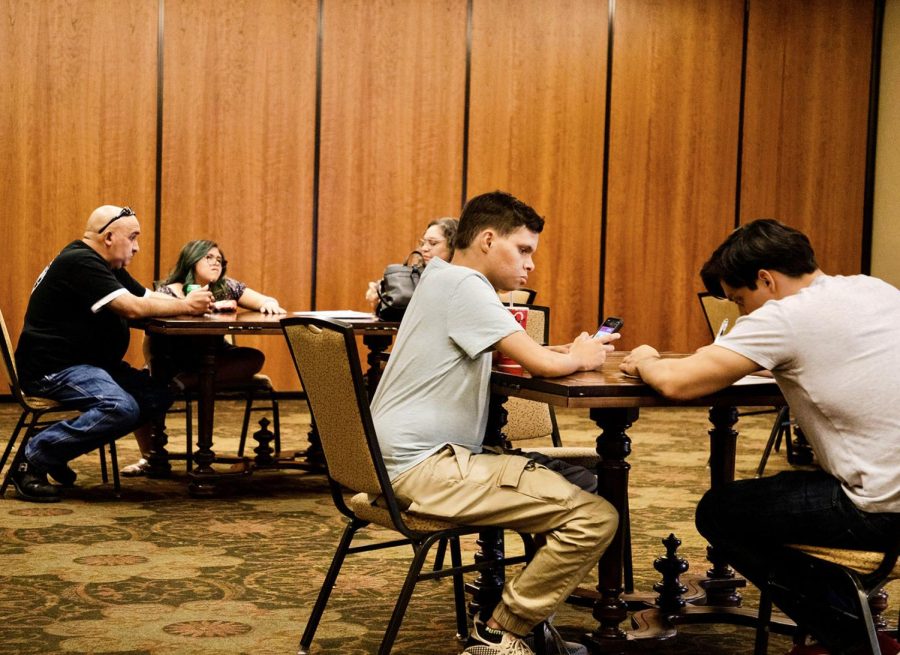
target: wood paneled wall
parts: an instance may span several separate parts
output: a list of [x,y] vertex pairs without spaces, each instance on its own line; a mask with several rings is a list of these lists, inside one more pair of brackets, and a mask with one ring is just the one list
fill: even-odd
[[[204,238],[218,241],[228,261],[228,275],[263,293],[275,296],[286,309],[309,309],[312,280],[313,235],[312,225],[315,128],[317,0],[267,0],[263,4],[241,0],[165,0],[161,229],[161,278],[172,267],[185,241]],[[266,371],[280,389],[300,388],[283,340],[266,337],[240,337],[240,343],[262,349],[267,355]]]
[[626,319],[621,347],[632,347],[646,340],[666,350],[680,350],[702,344],[709,336],[695,293],[700,289],[698,269],[734,223],[744,0],[701,0],[689,2],[655,1],[618,3],[615,18],[615,43],[611,81],[611,112],[604,310]]
[[0,1],[0,186],[3,198],[0,209],[3,237],[0,241],[0,305],[15,342],[21,329],[29,292],[38,275],[65,244],[81,237],[88,217],[95,207],[105,204],[130,205],[142,222],[141,248],[130,269],[137,279],[148,280],[153,271],[155,198],[157,13],[155,5],[141,0],[100,0],[90,3],[73,3],[63,0],[28,2]]
[[867,118],[872,44],[873,4],[854,0],[806,0],[786,3],[779,0],[753,0],[748,36],[746,110],[743,167],[741,182],[741,222],[761,217],[775,217],[807,233],[811,239],[820,265],[829,272],[847,274],[861,271]]
[[433,218],[459,215],[462,173],[466,48],[466,0],[400,0],[392,2],[350,1],[325,2],[323,24],[321,159],[320,178],[316,307],[369,309],[363,297],[368,281],[380,278],[386,264],[404,260]]
[[[154,0],[96,0],[91,2],[0,0],[0,177],[6,194],[0,209],[6,239],[0,241],[2,307],[15,337],[20,329],[28,291],[38,272],[67,241],[78,237],[90,210],[105,202],[131,204],[143,222],[142,251],[131,269],[146,285],[169,269],[186,239],[209,237],[220,241],[233,276],[279,299],[287,309],[365,308],[364,284],[407,254],[430,218],[458,214],[463,196],[500,188],[520,196],[548,219],[532,281],[540,302],[553,307],[553,337],[558,341],[595,326],[604,311],[626,318],[624,347],[647,341],[675,351],[696,348],[708,338],[695,296],[701,262],[737,223],[767,214],[808,230],[827,270],[851,274],[861,269],[874,0],[686,0]],[[298,389],[286,351],[276,339],[259,339],[278,389]]]
[[608,12],[605,5],[591,0],[566,0],[551,4],[540,0],[477,0],[473,6],[473,22],[468,177],[468,197],[498,189],[507,190],[532,206],[546,219],[529,285],[538,290],[537,303],[552,304],[551,340],[566,341],[593,326],[598,316],[604,123]]

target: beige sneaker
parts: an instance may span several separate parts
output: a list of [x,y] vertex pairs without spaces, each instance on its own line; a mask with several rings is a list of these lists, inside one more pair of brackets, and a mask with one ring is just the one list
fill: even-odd
[[465,648],[462,654],[475,655],[534,655],[533,651],[528,647],[522,639],[508,632],[489,628],[477,618]]

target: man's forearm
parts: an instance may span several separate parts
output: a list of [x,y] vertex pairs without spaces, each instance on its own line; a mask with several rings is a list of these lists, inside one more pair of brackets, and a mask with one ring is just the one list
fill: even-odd
[[110,308],[116,313],[128,319],[171,316],[190,313],[190,307],[185,299],[174,298],[153,293],[140,297],[129,294],[122,294],[110,302]]

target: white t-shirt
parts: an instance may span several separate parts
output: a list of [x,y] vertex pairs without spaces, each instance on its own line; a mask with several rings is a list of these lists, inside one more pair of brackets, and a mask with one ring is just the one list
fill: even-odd
[[371,405],[374,425],[389,476],[393,478],[422,461],[448,443],[458,444],[476,453],[480,452],[486,426],[490,385],[491,349],[501,339],[522,329],[499,300],[495,290],[481,273],[434,258],[426,268],[406,311],[389,360]]
[[808,439],[823,470],[838,478],[852,503],[866,512],[900,512],[900,290],[878,279],[861,275],[853,276],[820,276],[798,293],[776,301],[770,301],[749,315],[739,319],[732,331],[715,344],[745,356],[766,369],[771,370],[790,407],[792,414]]

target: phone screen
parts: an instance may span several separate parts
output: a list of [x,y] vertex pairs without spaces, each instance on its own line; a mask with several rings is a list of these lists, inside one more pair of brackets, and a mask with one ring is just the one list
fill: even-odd
[[594,334],[594,339],[603,334],[609,334],[617,332],[620,330],[624,323],[623,319],[616,317],[607,317],[601,325],[597,332]]

